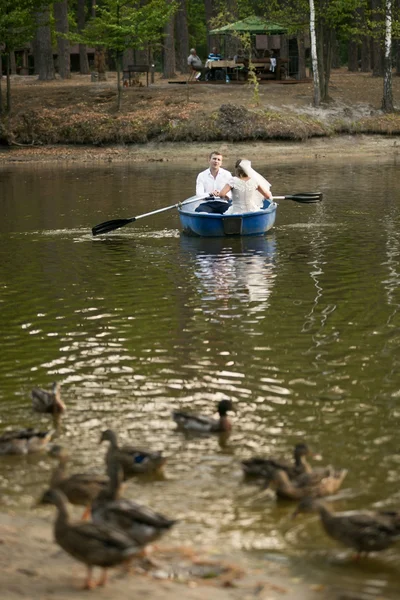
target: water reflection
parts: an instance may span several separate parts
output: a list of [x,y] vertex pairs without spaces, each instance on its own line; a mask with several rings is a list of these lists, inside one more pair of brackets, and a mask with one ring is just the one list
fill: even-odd
[[194,263],[194,272],[200,284],[199,290],[203,300],[218,300],[221,306],[226,306],[229,300],[233,298],[239,299],[241,303],[246,304],[246,311],[249,315],[265,311],[268,307],[268,302],[274,285],[275,275],[276,238],[273,233],[266,236],[247,236],[239,238],[203,238],[193,237],[182,234],[180,239],[182,250],[192,256]]
[[[172,539],[243,551],[263,567],[269,556],[291,564],[294,573],[329,586],[341,576],[350,592],[365,593],[366,569],[382,587],[382,596],[396,598],[400,579],[391,567],[399,562],[398,546],[368,560],[368,566],[336,563],[342,551],[326,537],[314,517],[306,517],[294,525],[289,518],[292,508],[281,504],[265,491],[243,483],[239,460],[255,454],[291,455],[293,445],[302,438],[330,464],[350,469],[344,490],[334,506],[337,510],[398,507],[400,500],[400,458],[398,452],[400,239],[396,226],[400,218],[398,165],[390,163],[317,162],[284,168],[286,190],[323,189],[324,201],[313,206],[281,201],[274,229],[266,237],[211,239],[181,237],[178,216],[173,210],[128,226],[104,239],[92,239],[89,227],[106,219],[141,214],[190,196],[198,169],[192,165],[178,170],[168,165],[103,165],[99,168],[8,169],[0,183],[4,207],[0,228],[1,269],[0,326],[2,357],[0,364],[0,429],[32,426],[47,429],[49,418],[31,413],[29,390],[35,385],[46,387],[58,379],[68,410],[57,439],[71,450],[71,470],[104,470],[104,450],[97,445],[102,429],[115,428],[122,442],[163,451],[168,458],[165,481],[130,483],[127,494],[163,513],[167,502],[181,518],[181,524],[172,534]],[[27,509],[47,481],[53,465],[47,456],[0,460],[0,492],[3,505],[16,510]],[[170,411],[181,408],[212,415],[217,401],[229,396],[237,405],[232,435],[222,449],[215,437],[193,440],[176,433]]]

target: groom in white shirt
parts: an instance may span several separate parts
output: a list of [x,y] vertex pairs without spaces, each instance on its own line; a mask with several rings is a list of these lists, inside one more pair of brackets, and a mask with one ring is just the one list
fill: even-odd
[[[215,197],[219,197],[221,191],[225,184],[230,182],[232,178],[231,172],[221,167],[223,158],[221,153],[214,151],[209,154],[209,168],[198,174],[196,182],[196,195],[200,196],[205,194],[209,194]],[[227,197],[231,197],[230,192]]]

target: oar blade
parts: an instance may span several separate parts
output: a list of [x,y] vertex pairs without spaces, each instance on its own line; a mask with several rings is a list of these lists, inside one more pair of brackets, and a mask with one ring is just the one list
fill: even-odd
[[128,219],[121,219],[111,220],[95,225],[92,229],[92,235],[94,236],[104,234],[112,231],[122,227],[130,223],[136,219],[134,218],[130,218]]
[[286,195],[285,198],[288,199],[298,202],[303,203],[314,203],[322,201],[323,197],[323,193],[321,192],[301,192],[303,193],[299,193],[290,195]]

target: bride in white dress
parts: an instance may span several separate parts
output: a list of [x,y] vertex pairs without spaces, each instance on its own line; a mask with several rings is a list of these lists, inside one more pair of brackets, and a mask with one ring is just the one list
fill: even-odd
[[220,197],[226,196],[229,191],[232,190],[232,204],[224,214],[231,214],[253,212],[263,208],[263,198],[273,199],[270,189],[270,183],[252,168],[250,161],[239,159],[235,165],[235,176],[224,186],[220,192]]

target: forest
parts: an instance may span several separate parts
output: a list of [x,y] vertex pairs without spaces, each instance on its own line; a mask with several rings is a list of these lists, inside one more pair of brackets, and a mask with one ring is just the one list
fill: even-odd
[[[3,0],[0,18],[1,68],[3,83],[0,87],[0,114],[3,121],[12,111],[12,74],[31,76],[44,83],[59,79],[68,81],[73,73],[91,74],[95,81],[105,80],[107,71],[116,71],[117,106],[120,110],[124,70],[129,65],[148,65],[164,79],[172,81],[188,71],[187,57],[193,46],[204,60],[216,44],[230,58],[239,52],[248,56],[251,61],[257,53],[254,37],[246,33],[238,33],[224,39],[211,35],[209,31],[254,15],[282,26],[288,34],[280,36],[279,47],[280,56],[296,60],[296,77],[303,79],[308,72],[313,82],[313,103],[316,108],[330,101],[329,88],[333,68],[345,67],[349,73],[366,73],[383,80],[381,109],[387,113],[395,112],[392,77],[400,75],[400,0],[273,0],[267,4],[256,0],[215,0],[64,0],[53,2],[38,0]],[[256,98],[258,83],[253,77]]]

